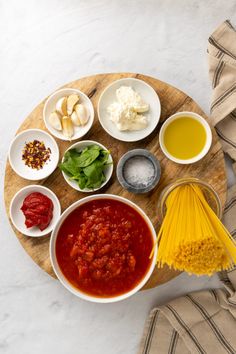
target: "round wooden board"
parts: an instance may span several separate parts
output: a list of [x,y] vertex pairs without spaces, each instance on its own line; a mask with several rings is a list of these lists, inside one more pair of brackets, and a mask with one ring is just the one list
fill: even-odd
[[[179,165],[172,162],[165,157],[159,148],[158,135],[161,123],[171,115],[179,111],[193,111],[208,119],[201,109],[191,98],[181,91],[159,80],[140,74],[119,73],[115,74],[103,74],[82,78],[66,85],[64,87],[78,88],[90,97],[92,101],[96,112],[97,104],[100,95],[107,85],[118,79],[126,77],[134,77],[145,81],[152,86],[159,96],[161,103],[161,121],[155,131],[148,138],[136,143],[127,143],[118,141],[107,134],[100,125],[96,113],[94,124],[91,130],[84,138],[93,140],[103,143],[111,152],[114,160],[115,168],[110,182],[98,193],[110,193],[120,195],[129,199],[138,204],[148,215],[156,228],[158,228],[157,210],[157,203],[160,193],[166,185],[180,177],[189,176],[197,177],[211,184],[219,194],[223,206],[224,206],[226,197],[226,177],[223,153],[221,147],[214,129],[212,127],[213,139],[212,146],[208,154],[199,162],[192,165]],[[134,195],[124,190],[117,181],[115,170],[118,161],[125,152],[134,148],[145,148],[149,150],[159,159],[162,170],[162,177],[157,187],[151,192],[145,195]],[[12,226],[17,237],[24,248],[36,263],[49,274],[55,278],[55,275],[52,269],[49,256],[49,237],[47,236],[40,238],[30,238],[20,233]],[[58,167],[51,176],[38,183],[51,189],[58,197],[61,203],[62,211],[78,199],[83,198],[87,194],[78,192],[73,189],[65,182]],[[27,185],[35,183],[23,179],[16,175],[7,161],[6,167],[4,192],[6,209],[9,217],[9,206],[12,198],[18,190]],[[38,128],[46,130],[43,120],[43,111],[44,101],[42,101],[25,120],[17,132],[31,128]],[[168,281],[178,275],[179,273],[166,267],[161,269],[156,268],[145,288],[151,288]],[[71,143],[57,140],[59,147],[61,157]]]

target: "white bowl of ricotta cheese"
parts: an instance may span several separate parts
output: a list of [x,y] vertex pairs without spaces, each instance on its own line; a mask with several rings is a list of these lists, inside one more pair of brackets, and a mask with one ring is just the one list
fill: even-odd
[[159,98],[156,92],[150,85],[143,81],[135,78],[124,78],[111,83],[102,93],[98,102],[98,117],[102,126],[107,133],[118,140],[130,142],[138,141],[146,137],[153,132],[159,122],[161,111],[161,107]]

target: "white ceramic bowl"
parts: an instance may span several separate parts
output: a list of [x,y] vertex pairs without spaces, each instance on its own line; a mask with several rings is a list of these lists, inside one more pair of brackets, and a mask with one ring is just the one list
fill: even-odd
[[[106,181],[98,188],[92,189],[84,188],[86,189],[80,189],[80,188],[76,181],[70,179],[70,177],[68,176],[62,171],[63,176],[66,182],[73,188],[81,192],[93,192],[98,190],[105,186],[107,184],[111,177],[113,172],[113,160],[111,154],[109,156],[108,163],[112,163],[106,167],[104,171],[105,177],[106,177]],[[106,147],[99,143],[95,141],[89,140],[85,140],[76,143],[70,146],[65,152],[65,154],[68,150],[75,149],[76,149],[80,151],[84,149],[86,147],[92,145],[97,145],[103,149],[108,150]],[[63,156],[62,161],[63,162],[64,161],[64,157]]]
[[[123,141],[131,142],[136,141],[143,139],[152,133],[156,127],[159,121],[161,112],[161,107],[159,98],[156,92],[150,85],[143,81],[138,79],[132,78],[125,78],[116,81],[110,84],[102,93],[99,99],[98,104],[98,117],[101,124],[104,129],[108,134],[117,139]],[[135,131],[119,131],[115,124],[110,120],[109,115],[107,111],[107,107],[113,102],[117,101],[116,96],[116,90],[121,86],[131,86],[135,91],[139,93],[146,103],[148,103],[150,107],[149,111],[142,114],[148,117],[149,122],[148,126],[144,129]]]
[[[61,212],[61,208],[60,203],[56,195],[49,189],[45,187],[38,185],[30,185],[21,189],[16,193],[11,202],[10,207],[10,217],[13,224],[18,231],[27,236],[35,237],[39,237],[44,236],[50,233],[55,226],[57,222],[60,217]],[[20,209],[26,196],[34,192],[39,192],[45,195],[51,199],[54,207],[53,212],[53,218],[48,226],[45,230],[41,231],[37,227],[27,228],[25,225],[25,217],[23,213]]]
[[[70,141],[82,138],[89,131],[92,126],[94,119],[94,109],[91,101],[88,96],[81,91],[77,89],[69,88],[65,88],[57,91],[50,95],[46,101],[44,106],[43,113],[44,122],[46,127],[52,135],[62,140]],[[55,129],[50,125],[49,121],[49,117],[51,112],[55,111],[57,102],[61,97],[72,95],[70,94],[75,94],[79,95],[80,99],[79,103],[82,103],[86,108],[89,113],[89,119],[86,125],[82,126],[74,126],[74,135],[70,138],[65,137],[62,132]]]
[[[44,131],[39,129],[28,129],[18,134],[13,140],[10,146],[9,153],[8,155],[10,164],[13,170],[21,177],[25,179],[34,181],[43,179],[47,177],[56,169],[59,159],[59,151],[58,146],[55,140],[51,135]],[[51,152],[49,160],[48,159],[42,168],[38,170],[27,167],[22,159],[22,152],[24,147],[27,142],[30,142],[34,140],[38,140],[44,142],[46,148],[50,148]]]
[[[181,164],[189,164],[194,163],[198,161],[204,157],[208,152],[211,146],[212,142],[212,134],[211,129],[209,125],[205,119],[198,114],[194,112],[191,112],[185,111],[183,112],[179,112],[169,117],[164,123],[161,128],[159,135],[159,140],[160,146],[163,152],[166,156],[167,157],[174,162]],[[165,131],[168,125],[172,122],[180,117],[184,117],[183,116],[192,118],[196,120],[201,123],[205,130],[206,134],[206,142],[204,147],[200,153],[194,157],[190,159],[180,159],[173,156],[169,153],[165,146],[164,141],[164,137]]]
[[126,299],[134,294],[143,287],[150,277],[155,267],[156,260],[157,254],[157,246],[155,249],[154,253],[150,267],[145,276],[140,282],[140,283],[131,290],[121,295],[117,296],[104,298],[98,297],[93,296],[85,293],[74,287],[67,279],[62,272],[58,264],[55,251],[56,243],[58,232],[62,224],[69,214],[74,210],[80,206],[92,200],[101,199],[111,199],[120,201],[130,206],[139,213],[143,217],[150,229],[154,243],[156,239],[156,233],[154,228],[150,220],[143,210],[135,204],[127,199],[116,195],[108,194],[99,194],[97,195],[92,195],[84,198],[76,202],[69,207],[63,212],[54,229],[51,236],[50,243],[50,257],[53,268],[55,273],[63,286],[73,294],[81,298],[92,302],[103,303],[108,303],[115,302]]

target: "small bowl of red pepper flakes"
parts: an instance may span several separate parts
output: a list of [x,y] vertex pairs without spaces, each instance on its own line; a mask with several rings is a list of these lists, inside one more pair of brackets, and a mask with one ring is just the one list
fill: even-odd
[[44,131],[39,129],[28,129],[18,134],[12,142],[10,146],[9,155],[9,161],[12,168],[19,176],[28,180],[39,180],[43,179],[47,177],[54,171],[58,164],[59,158],[59,150],[57,144],[55,140],[51,135]]
[[22,154],[22,160],[24,161],[25,165],[33,169],[38,169],[36,170],[42,169],[45,164],[48,160],[50,160],[51,151],[50,147],[46,147],[43,141],[40,141],[35,139],[35,140],[26,143],[23,149]]

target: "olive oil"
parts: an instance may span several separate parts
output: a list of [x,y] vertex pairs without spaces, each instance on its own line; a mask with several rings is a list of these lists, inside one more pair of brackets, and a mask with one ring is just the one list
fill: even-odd
[[200,122],[195,119],[191,117],[184,116],[176,119],[171,122],[166,128],[164,132],[164,145],[167,150],[172,156],[176,158],[185,160],[193,158],[197,156],[203,149],[206,143],[207,135],[204,126]]

